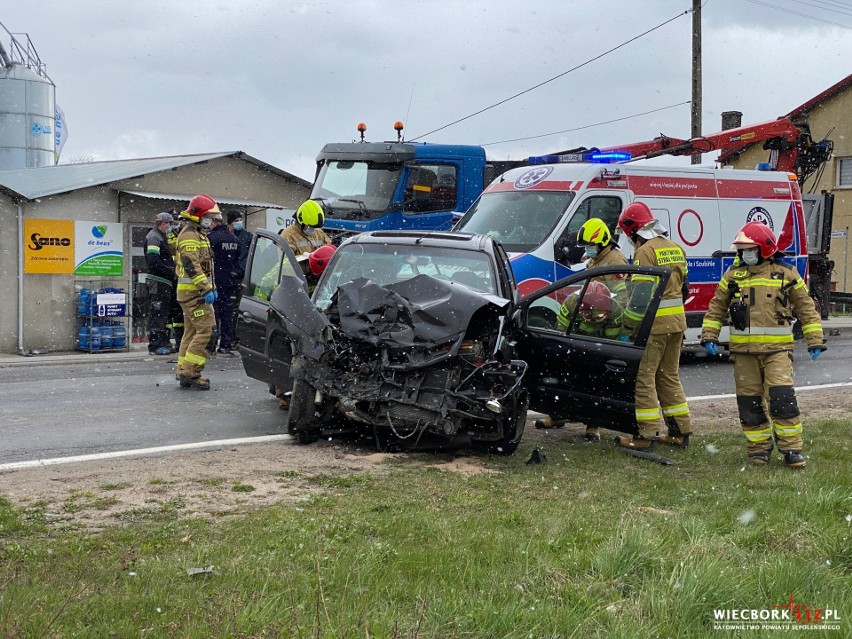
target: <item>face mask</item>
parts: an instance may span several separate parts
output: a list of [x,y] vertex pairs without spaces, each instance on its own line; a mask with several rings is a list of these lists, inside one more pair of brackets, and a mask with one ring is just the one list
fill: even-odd
[[584,257],[588,258],[596,257],[599,252],[599,247],[592,245],[584,247]]
[[743,262],[747,265],[751,266],[757,264],[759,260],[757,249],[752,249],[750,250],[742,250],[742,256]]
[[212,225],[213,220],[209,217],[203,217],[200,221],[200,226],[205,229],[209,229]]
[[239,231],[243,229],[244,225],[243,221],[237,221],[233,222],[233,228],[235,231]]
[[303,231],[305,236],[310,236],[314,234],[316,229],[314,227],[306,226]]

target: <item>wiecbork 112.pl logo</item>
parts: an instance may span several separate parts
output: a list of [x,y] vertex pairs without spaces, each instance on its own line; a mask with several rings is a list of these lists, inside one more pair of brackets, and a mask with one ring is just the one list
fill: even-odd
[[761,609],[714,609],[713,614],[714,630],[789,630],[798,626],[806,626],[815,630],[841,630],[841,620],[839,611],[833,608],[796,602],[794,594],[790,593],[788,602]]

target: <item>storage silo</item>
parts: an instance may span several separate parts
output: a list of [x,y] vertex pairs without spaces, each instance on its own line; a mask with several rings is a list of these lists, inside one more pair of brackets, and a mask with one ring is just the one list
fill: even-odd
[[54,148],[55,104],[55,86],[46,74],[40,61],[31,51],[31,47],[23,48],[14,37],[6,30],[12,38],[11,55],[0,45],[0,136],[0,170],[51,166],[55,164]]

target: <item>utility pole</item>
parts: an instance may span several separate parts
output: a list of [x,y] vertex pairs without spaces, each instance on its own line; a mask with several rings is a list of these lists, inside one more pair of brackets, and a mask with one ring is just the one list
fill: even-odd
[[[692,0],[692,91],[691,114],[691,136],[694,138],[702,135],[702,101],[701,97],[702,93],[701,79],[702,75],[701,66],[701,0]],[[701,154],[691,155],[691,163],[695,165],[701,163]]]

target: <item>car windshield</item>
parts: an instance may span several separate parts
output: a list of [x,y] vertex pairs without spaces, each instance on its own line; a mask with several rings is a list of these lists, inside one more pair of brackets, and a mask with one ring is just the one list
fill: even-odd
[[547,239],[572,200],[575,194],[568,191],[502,191],[482,194],[459,222],[454,230],[472,233],[488,234],[498,239],[508,252],[531,252]]
[[420,245],[376,244],[354,243],[340,247],[330,270],[325,274],[314,299],[318,309],[325,310],[329,307],[332,296],[339,286],[359,278],[368,279],[381,286],[385,286],[407,280],[419,275],[425,275],[462,284],[477,291],[492,294],[497,294],[494,272],[487,254],[471,250],[464,250],[442,247],[427,247]]
[[387,163],[359,161],[328,160],[321,168],[310,197],[324,202],[328,217],[339,217],[365,219],[387,211],[398,183],[402,167],[401,163]]

